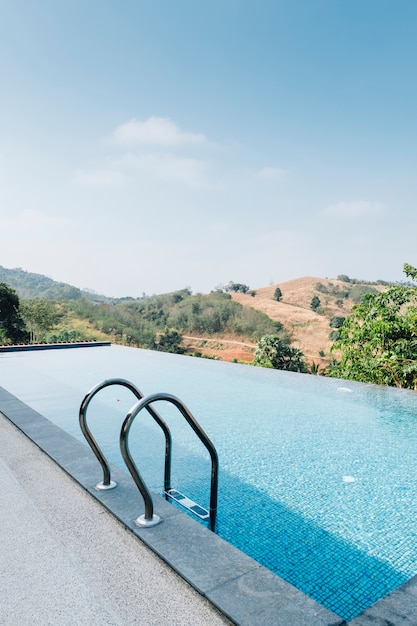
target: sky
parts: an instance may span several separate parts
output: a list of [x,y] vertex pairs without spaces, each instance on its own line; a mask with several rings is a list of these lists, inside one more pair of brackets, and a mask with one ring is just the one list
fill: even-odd
[[403,280],[403,262],[417,266],[417,8],[416,0],[188,0],[17,0],[1,2],[0,42],[0,266],[19,268],[111,296],[142,296],[185,288],[206,293],[233,280],[254,289],[304,276],[335,278],[341,274],[368,280]]

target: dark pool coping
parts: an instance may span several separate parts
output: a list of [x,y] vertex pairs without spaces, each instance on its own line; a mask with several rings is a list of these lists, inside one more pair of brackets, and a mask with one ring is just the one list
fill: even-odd
[[143,501],[129,474],[112,465],[112,476],[118,483],[116,490],[98,491],[93,486],[102,479],[101,468],[90,449],[5,390],[0,387],[0,412],[6,417],[129,530],[169,565],[194,588],[233,622],[241,626],[266,625],[301,626],[339,626],[394,625],[417,625],[417,576],[366,610],[359,616],[348,623],[222,539],[157,495],[153,495],[155,513],[163,519],[162,523],[152,528],[139,528],[134,521],[143,511]]
[[68,342],[44,343],[38,344],[27,344],[5,345],[0,345],[0,353],[28,351],[50,350],[53,349],[62,349],[79,348],[111,346],[111,341],[102,341],[90,340],[92,341]]

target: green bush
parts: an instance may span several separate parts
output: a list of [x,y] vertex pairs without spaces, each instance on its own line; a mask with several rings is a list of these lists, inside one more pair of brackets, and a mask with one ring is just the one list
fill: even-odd
[[333,316],[330,320],[329,325],[331,328],[335,328],[337,329],[342,327],[344,322],[346,318],[342,316]]
[[320,298],[316,295],[315,294],[312,298],[310,305],[310,307],[313,311],[317,312],[321,304]]
[[304,356],[302,352],[296,348],[283,341],[281,337],[277,335],[266,335],[261,338],[258,343],[255,351],[254,360],[254,365],[282,370],[307,373],[307,367],[304,361]]
[[273,300],[278,301],[278,302],[282,300],[283,295],[281,289],[278,287],[277,286],[274,292],[273,299]]

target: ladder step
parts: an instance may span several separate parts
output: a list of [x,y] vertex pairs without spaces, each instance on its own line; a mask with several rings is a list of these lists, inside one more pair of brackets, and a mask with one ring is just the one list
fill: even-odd
[[202,507],[192,500],[177,490],[175,489],[170,489],[164,492],[167,496],[182,506],[186,509],[190,511],[202,520],[207,522],[209,519],[209,513],[206,509]]

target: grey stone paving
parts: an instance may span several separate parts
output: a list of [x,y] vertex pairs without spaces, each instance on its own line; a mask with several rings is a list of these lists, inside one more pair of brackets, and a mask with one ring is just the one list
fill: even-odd
[[0,624],[13,626],[36,625],[72,626],[77,625],[150,625],[229,624],[229,621],[120,524],[98,503],[2,416],[0,416],[0,517],[1,526],[0,573]]

